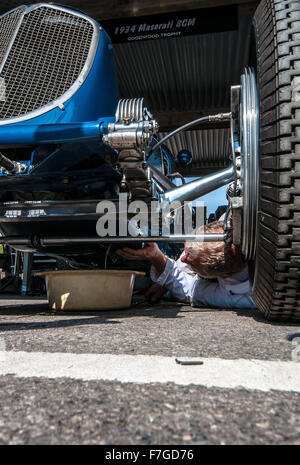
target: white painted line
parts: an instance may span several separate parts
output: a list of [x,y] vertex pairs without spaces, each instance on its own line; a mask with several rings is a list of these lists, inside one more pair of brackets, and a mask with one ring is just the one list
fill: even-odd
[[[300,392],[300,363],[293,361],[272,361],[239,359],[235,360],[212,358],[200,358],[204,361],[203,365],[184,366],[176,364],[175,358],[158,356],[142,355],[83,354],[65,353],[9,352],[2,352],[0,359],[0,375],[13,374],[18,377],[34,377],[57,378],[64,377],[83,380],[95,380],[118,381],[124,383],[164,383],[171,382],[181,385],[188,385],[192,384],[210,387],[231,388],[242,387],[248,389],[255,389],[263,391],[273,390]],[[194,360],[188,356],[187,360]]]

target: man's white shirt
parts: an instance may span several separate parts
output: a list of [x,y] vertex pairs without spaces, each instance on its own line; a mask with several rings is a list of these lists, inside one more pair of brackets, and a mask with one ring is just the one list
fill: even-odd
[[204,279],[197,274],[186,264],[181,261],[181,257],[175,261],[166,256],[167,260],[165,270],[160,276],[152,265],[150,275],[152,281],[168,289],[174,298],[179,301],[191,304],[196,307],[204,307],[202,306],[225,308],[256,308],[255,304],[252,298],[252,291],[248,273],[248,266],[241,272],[233,274],[227,278],[223,278],[219,277],[215,280]]

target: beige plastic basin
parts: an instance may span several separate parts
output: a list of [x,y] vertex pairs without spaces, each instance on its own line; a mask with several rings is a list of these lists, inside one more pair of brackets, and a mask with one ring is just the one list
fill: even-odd
[[50,308],[54,310],[96,310],[128,308],[131,304],[132,294],[136,275],[144,276],[146,273],[127,270],[62,270],[36,273],[36,276],[41,276],[45,278],[48,298]]

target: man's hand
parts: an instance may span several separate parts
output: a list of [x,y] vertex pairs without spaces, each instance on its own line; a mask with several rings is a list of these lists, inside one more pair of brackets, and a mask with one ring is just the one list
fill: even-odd
[[136,249],[125,248],[119,249],[115,252],[122,257],[129,260],[149,260],[153,265],[156,269],[159,274],[163,273],[167,260],[165,256],[158,247],[156,243],[148,242],[144,248],[135,250]]
[[151,261],[160,251],[156,243],[146,243],[145,247],[140,249],[123,248],[116,251],[116,253],[126,259],[131,260],[149,260]]
[[156,283],[153,283],[150,288],[144,293],[144,294],[146,298],[147,296],[151,303],[155,303],[159,302],[164,295],[167,291],[167,289]]

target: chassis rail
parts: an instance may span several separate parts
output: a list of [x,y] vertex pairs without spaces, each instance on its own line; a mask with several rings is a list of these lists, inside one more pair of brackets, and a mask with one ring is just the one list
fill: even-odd
[[63,238],[59,237],[39,237],[41,238],[16,237],[10,236],[0,237],[0,244],[3,244],[12,246],[37,246],[41,247],[54,246],[60,246],[76,244],[107,243],[122,243],[151,242],[189,242],[193,241],[206,242],[216,242],[225,241],[226,237],[226,234],[199,234],[195,235],[179,235],[157,236],[119,237],[67,237]]

